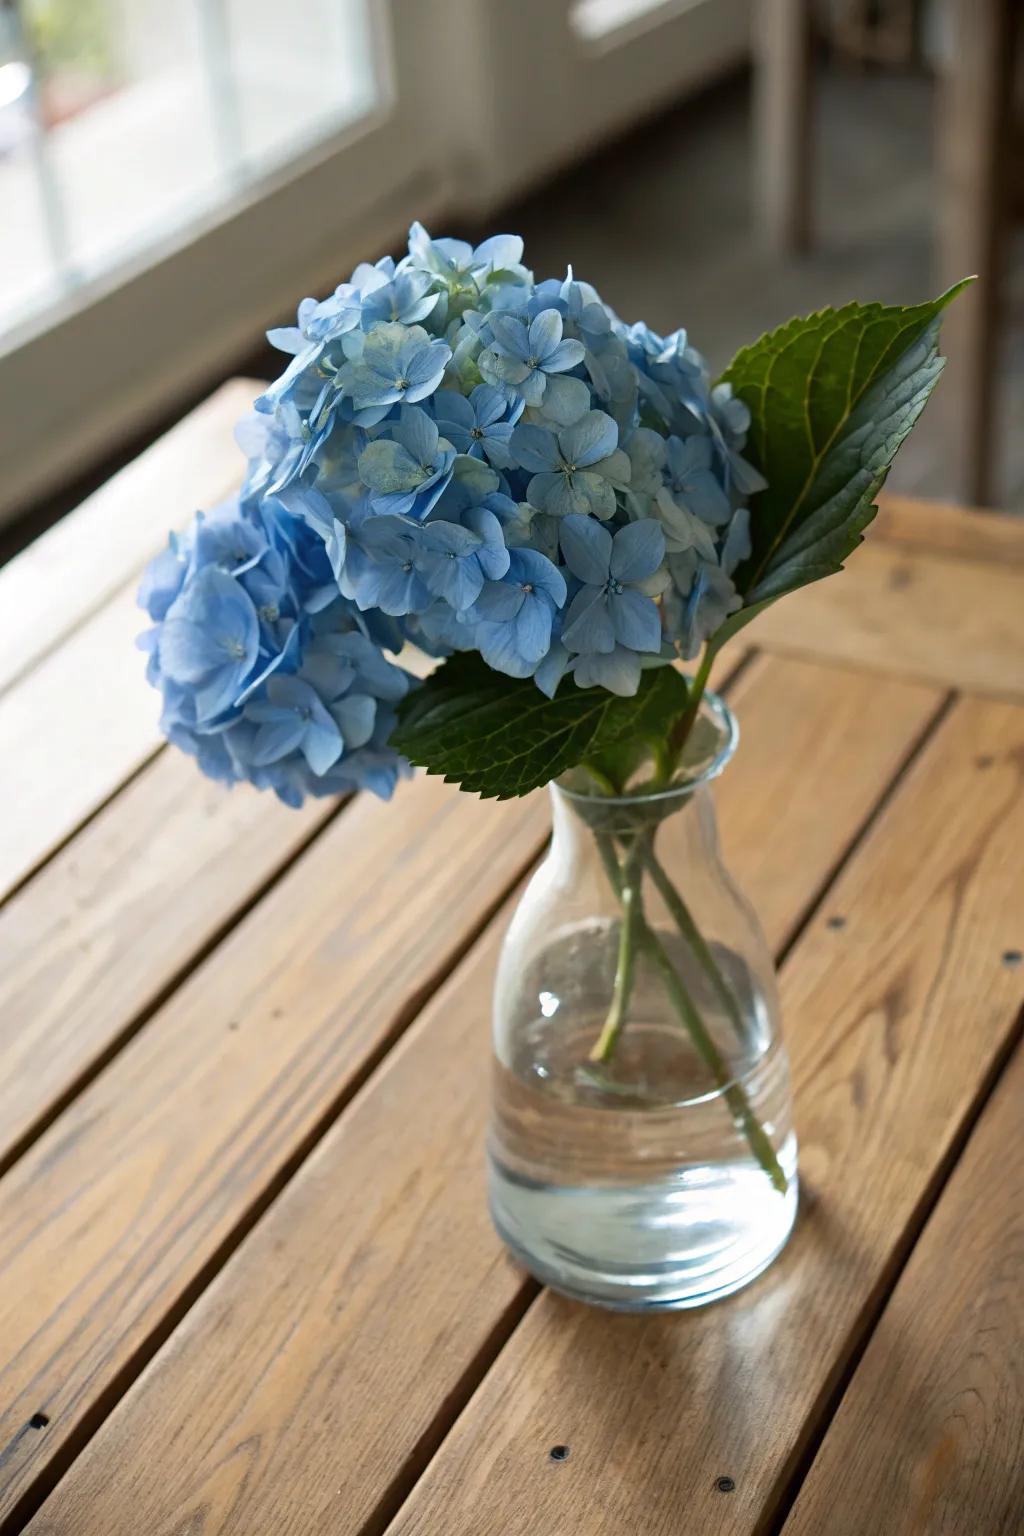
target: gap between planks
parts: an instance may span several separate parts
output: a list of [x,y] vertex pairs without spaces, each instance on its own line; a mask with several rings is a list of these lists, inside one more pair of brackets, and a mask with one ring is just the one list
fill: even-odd
[[[213,922],[198,943],[137,1010],[101,1042],[95,1054],[73,1071],[27,1124],[14,1135],[7,1147],[0,1140],[0,1179],[61,1114],[115,1058],[224,939],[277,886],[292,866],[353,800],[351,795],[325,805],[277,861],[232,903],[228,904],[217,922]],[[0,932],[5,917],[0,902]]]
[[[908,709],[911,697],[916,697],[915,708],[917,712],[915,726],[898,745],[894,736],[888,748],[884,774],[873,789],[867,802],[859,812],[856,822],[844,836],[848,837],[855,836],[866,815],[870,815],[879,795],[891,781],[893,774],[901,771],[906,762],[908,753],[912,754],[920,738],[922,729],[927,729],[928,723],[934,719],[940,696],[926,690],[905,690],[899,685],[891,683],[882,686],[881,695],[887,695],[890,701],[886,708],[899,714],[896,699],[903,700],[901,708]],[[749,674],[750,682],[754,684],[766,673],[775,677],[783,697],[791,692],[794,683],[801,678],[817,677],[822,699],[835,693],[834,686],[826,668],[805,668],[799,664],[765,660],[757,664],[757,669]],[[793,914],[789,909],[784,914],[779,905],[780,901],[791,902],[791,897],[786,895],[785,885],[776,887],[779,883],[774,881],[765,894],[776,915],[772,923],[776,944],[781,943],[792,928]],[[63,1467],[76,1450],[80,1449],[85,1440],[98,1426],[98,1420],[101,1414],[87,1420],[87,1433],[81,1430],[74,1440],[71,1450],[58,1462],[51,1462],[51,1466]],[[36,1480],[34,1491],[30,1493],[31,1506],[23,1502],[22,1508],[35,1507],[41,1495],[53,1480],[48,1477],[44,1481]],[[444,1428],[443,1420],[445,1411],[443,1406],[439,1409],[441,1420],[436,1417],[427,1439],[434,1444]],[[737,779],[733,802],[737,807],[736,816],[742,820],[741,802],[747,798],[739,792],[741,781]],[[798,914],[806,910],[808,904],[807,893],[802,892],[795,909]],[[862,722],[859,712],[848,721],[847,728],[855,733]],[[485,1363],[489,1353],[485,1349],[477,1351],[475,1358],[479,1363]],[[104,1415],[112,1405],[111,1395],[107,1394],[103,1398],[102,1408]],[[825,878],[834,866],[834,854],[824,863]],[[463,1375],[460,1379],[462,1386],[472,1390],[471,1371],[469,1376]],[[138,1355],[133,1358],[133,1368],[138,1369],[143,1362]],[[352,1107],[345,1114],[338,1123],[340,1127],[345,1125]],[[521,1298],[520,1310],[528,1304],[530,1297],[526,1295]],[[867,773],[867,762],[865,758],[860,765],[862,773]],[[815,883],[820,884],[821,870],[816,868]],[[118,1390],[124,1387],[123,1379],[118,1377]],[[871,689],[864,697],[875,696]],[[791,778],[793,765],[789,765],[788,772]],[[778,788],[787,787],[783,779]],[[504,1337],[504,1325],[498,1332]],[[893,730],[893,724],[889,724],[890,735]],[[756,777],[763,776],[758,768]],[[790,741],[790,751],[795,749]],[[844,753],[849,749],[844,744]],[[386,1071],[386,1062],[381,1070]],[[461,1389],[456,1395],[461,1398]],[[769,708],[766,700],[764,708]],[[806,832],[803,838],[806,844]],[[447,1396],[444,1402],[450,1402]],[[168,1330],[163,1330],[165,1337]]]

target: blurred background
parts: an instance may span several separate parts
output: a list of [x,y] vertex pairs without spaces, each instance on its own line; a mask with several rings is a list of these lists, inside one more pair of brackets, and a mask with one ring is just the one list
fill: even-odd
[[232,372],[272,375],[285,361],[260,342],[263,329],[287,319],[304,293],[324,295],[359,261],[399,248],[414,216],[436,233],[474,237],[501,227],[526,236],[526,260],[539,276],[562,275],[569,261],[622,315],[667,331],[683,325],[717,371],[738,347],[791,315],[853,298],[915,303],[971,270],[982,279],[949,315],[947,379],[892,475],[892,489],[1024,511],[1024,246],[1014,218],[1024,202],[1020,147],[1024,111],[1016,0],[288,0],[0,0],[0,557],[14,552]]

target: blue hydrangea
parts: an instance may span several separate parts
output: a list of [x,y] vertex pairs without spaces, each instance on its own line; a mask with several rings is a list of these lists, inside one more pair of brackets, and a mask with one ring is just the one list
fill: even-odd
[[387,744],[396,720],[395,707],[414,680],[385,656],[381,642],[401,645],[400,632],[375,631],[355,605],[340,596],[322,540],[302,516],[291,514],[280,497],[242,497],[207,517],[197,517],[187,534],[176,538],[150,564],[140,588],[140,600],[155,624],[139,641],[148,656],[148,677],[164,696],[160,727],[172,742],[195,757],[206,774],[227,784],[246,780],[274,791],[289,805],[299,805],[307,795],[327,795],[363,787],[388,795],[409,766]]
[[215,778],[274,789],[286,802],[363,787],[388,795],[407,767],[388,744],[398,703],[414,682],[398,661],[406,644],[439,656],[475,649],[494,670],[533,681],[546,693],[573,685],[633,694],[645,668],[692,656],[740,601],[732,578],[750,551],[748,501],[765,483],[742,455],[750,416],[726,385],[713,386],[705,362],[681,330],[667,337],[621,319],[576,274],[534,281],[518,237],[501,234],[478,244],[432,237],[417,223],[404,256],[361,265],[325,299],[303,299],[294,325],[268,334],[289,360],[279,379],[263,392],[237,434],[248,462],[240,496],[197,520],[149,564],[139,594],[154,626],[143,639],[150,679],[163,693],[163,731]]

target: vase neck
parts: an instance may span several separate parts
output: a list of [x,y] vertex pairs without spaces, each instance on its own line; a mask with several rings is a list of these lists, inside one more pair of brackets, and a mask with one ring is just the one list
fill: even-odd
[[738,743],[738,727],[732,712],[719,696],[707,692],[680,761],[669,783],[664,783],[664,772],[651,758],[634,763],[623,793],[603,792],[600,786],[601,775],[581,767],[550,783],[556,832],[574,822],[594,832],[620,837],[655,828],[684,811],[690,804],[707,799],[707,787],[726,768]]

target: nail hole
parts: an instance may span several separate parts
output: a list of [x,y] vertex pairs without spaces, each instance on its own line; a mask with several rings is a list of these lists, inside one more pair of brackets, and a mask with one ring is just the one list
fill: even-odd
[[986,769],[992,766],[995,760],[993,755],[989,754],[983,754],[976,757],[975,762],[975,766],[979,769]]
[[827,926],[833,930],[840,930],[846,926],[846,917],[839,915],[834,915],[827,920]]
[[716,1479],[715,1487],[719,1492],[726,1493],[730,1493],[734,1491],[736,1485],[734,1479],[728,1476],[722,1476]]
[[557,1462],[564,1462],[569,1458],[570,1452],[570,1446],[562,1444],[557,1444],[550,1449],[549,1454],[550,1460]]
[[1002,955],[1002,962],[1005,967],[1012,969],[1018,968],[1024,961],[1024,953],[1018,949],[1006,949]]
[[49,1423],[49,1419],[47,1415],[41,1412],[35,1412],[29,1421],[29,1427],[35,1430],[40,1430],[45,1428]]

